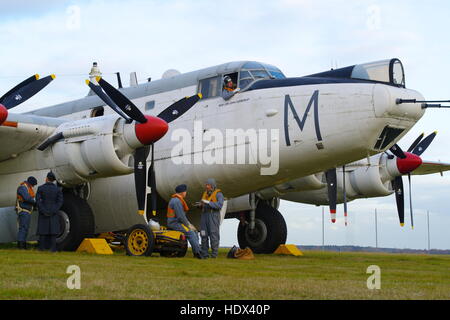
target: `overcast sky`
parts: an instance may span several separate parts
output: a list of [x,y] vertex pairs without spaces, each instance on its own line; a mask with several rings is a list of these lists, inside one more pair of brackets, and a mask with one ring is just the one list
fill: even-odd
[[[450,99],[450,88],[448,76],[450,69],[448,55],[450,51],[448,15],[450,8],[448,1],[349,1],[271,0],[213,1],[209,0],[173,1],[120,1],[116,0],[96,1],[17,0],[0,2],[0,31],[1,55],[0,92],[4,92],[33,73],[44,75],[55,73],[58,77],[47,89],[16,110],[25,111],[82,97],[88,92],[84,81],[93,61],[97,61],[106,78],[114,82],[112,73],[120,71],[126,84],[129,72],[137,71],[139,80],[144,81],[148,76],[158,80],[165,70],[173,68],[185,72],[236,60],[255,60],[275,64],[288,76],[299,76],[327,70],[334,65],[340,67],[393,57],[400,58],[405,66],[407,87],[418,90],[428,99]],[[325,244],[375,246],[374,209],[378,209],[379,247],[427,248],[426,211],[430,210],[431,244],[433,248],[450,248],[450,196],[450,174],[445,174],[443,178],[438,175],[423,177],[413,176],[413,196],[415,211],[415,231],[409,227],[409,209],[406,205],[406,227],[399,228],[394,196],[352,202],[349,206],[350,226],[344,228],[342,208],[338,206],[338,222],[334,225],[330,223],[328,210],[325,211]],[[288,242],[305,245],[322,243],[321,207],[282,202],[280,210],[288,222]],[[447,128],[450,110],[428,110],[425,115],[400,143],[406,149],[421,132],[430,133],[438,129],[439,134],[422,158],[450,162],[450,132]],[[236,221],[226,221],[222,230],[222,245],[236,244]]]

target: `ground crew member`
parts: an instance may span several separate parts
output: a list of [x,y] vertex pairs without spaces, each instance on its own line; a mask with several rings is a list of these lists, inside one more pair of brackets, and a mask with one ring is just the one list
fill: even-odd
[[52,172],[48,172],[46,179],[46,183],[40,186],[37,191],[36,198],[37,207],[39,212],[37,233],[39,236],[39,250],[49,250],[53,252],[57,252],[57,247],[56,238],[60,231],[60,226],[58,213],[63,204],[63,194],[60,188],[55,183],[56,177]]
[[195,259],[196,258],[202,259],[198,238],[197,231],[195,227],[190,223],[186,216],[186,213],[189,209],[185,199],[187,192],[187,186],[183,184],[176,187],[175,192],[176,192],[171,198],[168,205],[167,214],[167,225],[170,229],[182,232],[185,234],[192,248]]
[[202,256],[208,257],[209,243],[211,247],[211,258],[217,258],[220,239],[220,211],[222,208],[224,201],[224,197],[220,189],[217,189],[216,181],[211,178],[206,181],[206,190],[203,194],[201,202],[202,209],[201,222],[201,242]]
[[224,85],[222,93],[222,98],[223,96],[224,100],[228,100],[232,97],[238,92],[240,91],[240,88],[235,88],[235,86],[230,76],[225,76],[224,79]]
[[31,218],[31,214],[36,204],[35,197],[35,193],[33,187],[37,185],[37,181],[35,177],[30,176],[27,180],[21,183],[17,190],[17,195],[16,208],[18,216],[18,222],[19,226],[17,238],[18,249],[27,249],[26,241],[28,234]]

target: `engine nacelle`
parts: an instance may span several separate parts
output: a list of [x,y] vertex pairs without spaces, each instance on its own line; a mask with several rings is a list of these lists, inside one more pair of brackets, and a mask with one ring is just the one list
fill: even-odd
[[370,166],[358,168],[349,174],[349,181],[353,189],[358,194],[349,196],[356,197],[360,196],[365,198],[385,196],[389,195],[393,192],[390,186],[390,181],[383,182],[379,166]]
[[86,119],[65,123],[58,127],[54,134],[62,133],[65,139],[55,143],[49,150],[45,151],[45,156],[49,166],[54,170],[59,182],[66,186],[73,186],[81,184],[95,178],[115,176],[129,174],[134,170],[134,165],[130,161],[130,157],[134,150],[141,145],[136,136],[133,125],[128,124],[120,117],[114,115],[110,116]]
[[314,175],[316,174],[300,178],[281,184],[261,190],[257,192],[258,197],[262,199],[269,200],[275,197],[278,197],[284,194],[291,192],[295,192],[321,189],[326,186],[326,183],[322,183],[321,174]]

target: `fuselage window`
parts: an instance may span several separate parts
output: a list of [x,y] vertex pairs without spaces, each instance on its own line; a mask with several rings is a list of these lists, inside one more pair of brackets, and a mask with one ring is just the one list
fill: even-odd
[[145,111],[151,110],[154,109],[155,105],[155,101],[153,100],[151,101],[149,101],[145,103]]
[[203,99],[205,99],[218,96],[219,94],[219,88],[221,88],[219,80],[219,77],[215,76],[217,77],[213,77],[202,80],[200,80],[199,85],[198,92],[202,94],[203,95]]

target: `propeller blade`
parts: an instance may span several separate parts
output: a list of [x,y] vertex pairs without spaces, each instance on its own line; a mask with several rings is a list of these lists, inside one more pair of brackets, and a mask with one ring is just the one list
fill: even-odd
[[98,76],[96,79],[100,86],[111,99],[118,107],[124,113],[130,118],[140,123],[146,123],[147,120],[141,111],[124,95],[118,90],[110,84],[103,79]]
[[330,209],[331,219],[332,223],[336,223],[336,214],[337,192],[337,177],[336,170],[335,168],[325,172],[326,180],[327,181],[328,197]]
[[141,216],[145,214],[145,208],[147,185],[147,161],[148,151],[149,151],[148,147],[143,147],[136,149],[134,156],[134,174],[135,182],[136,194],[138,205],[138,212]]
[[412,230],[413,229],[414,229],[413,212],[412,202],[411,183],[411,174],[409,173],[408,172],[409,189],[410,206],[411,223]]
[[10,109],[15,107],[26,101],[39,92],[49,84],[55,77],[55,75],[50,75],[46,77],[38,80],[30,80],[30,78],[24,81],[31,81],[25,85],[21,86],[21,84],[17,85],[20,87],[16,90],[10,90],[10,94],[1,98],[4,99],[0,102],[8,109]]
[[151,211],[153,216],[156,216],[156,208],[157,200],[156,193],[157,195],[156,182],[154,166],[154,144],[152,144],[151,147],[152,148],[151,153],[151,166],[148,175],[148,185],[151,189]]
[[416,146],[417,146],[424,136],[424,133],[423,133],[417,138],[416,139],[408,149],[407,152],[412,152]]
[[122,117],[129,123],[131,123],[132,119],[125,114],[112,100],[109,96],[104,93],[101,87],[96,85],[90,81],[86,79],[86,83],[97,96],[102,100],[110,107]]
[[416,146],[412,152],[414,154],[418,155],[418,156],[422,155],[429,146],[436,136],[437,135],[437,131],[435,131],[424,139]]
[[4,100],[23,87],[35,81],[39,80],[39,76],[40,75],[36,74],[32,76],[23,81],[11,89],[0,98],[0,103],[3,103]]
[[348,224],[347,217],[347,203],[346,186],[346,181],[345,168],[345,164],[343,167],[343,188],[344,206],[344,212],[345,226],[349,225]]
[[400,224],[403,228],[404,224],[404,193],[402,176],[397,176],[392,182],[392,186],[395,192],[396,203],[397,205],[397,210],[399,218]]
[[197,103],[202,97],[201,93],[199,93],[199,94],[181,99],[168,107],[159,114],[158,113],[158,117],[164,120],[168,123],[169,123],[175,120],[185,113]]
[[401,159],[405,159],[406,157],[406,156],[401,148],[396,144],[389,149],[396,157],[397,157]]

